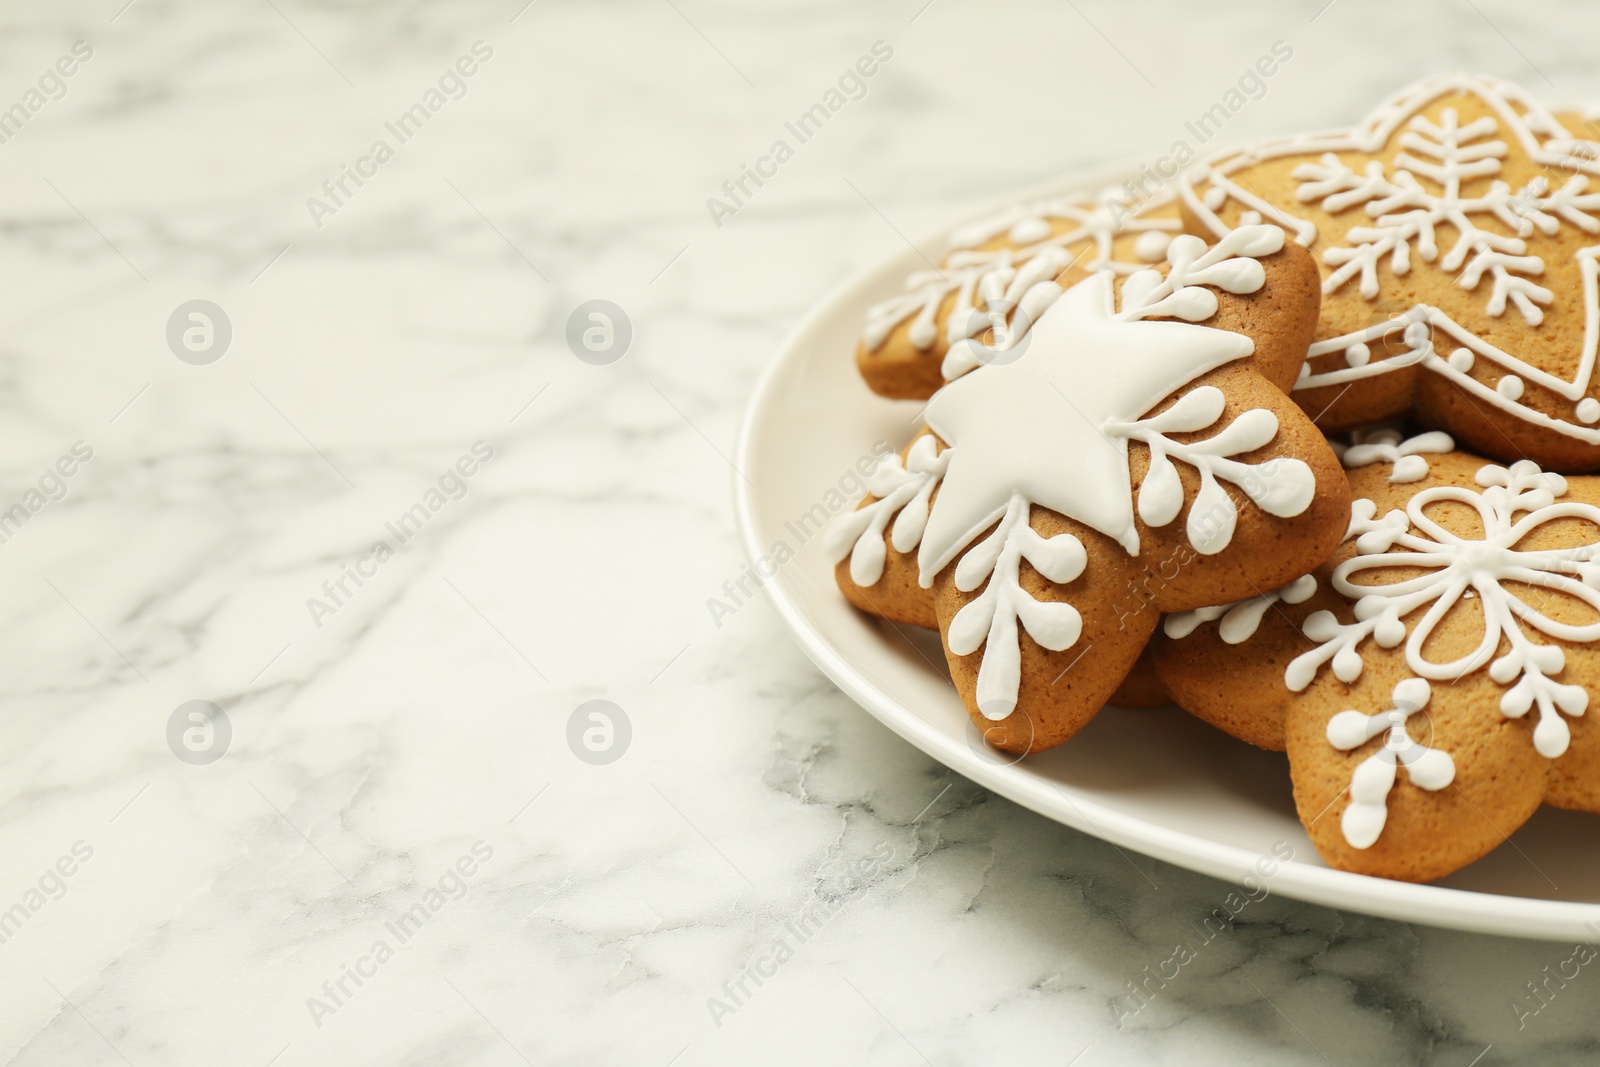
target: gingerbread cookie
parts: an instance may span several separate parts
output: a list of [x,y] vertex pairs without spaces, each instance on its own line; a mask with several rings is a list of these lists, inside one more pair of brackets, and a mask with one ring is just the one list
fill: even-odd
[[1164,261],[1169,241],[1181,228],[1171,194],[1128,208],[1113,190],[1096,197],[1076,193],[1024,204],[956,231],[951,238],[955,247],[939,268],[911,275],[905,293],[869,308],[856,359],[864,379],[875,392],[894,399],[928,399],[946,382],[971,368],[982,353],[974,346],[1005,347],[1009,336],[1025,333],[1033,321],[1061,292],[1056,280],[1074,265],[1088,271],[1109,270],[1126,275]]
[[1317,312],[1316,272],[1308,254],[1271,225],[1238,228],[1211,247],[1188,235],[1170,241],[1163,270],[1077,272],[1030,326],[940,389],[925,406],[926,430],[873,477],[859,509],[836,519],[826,538],[844,595],[869,613],[940,628],[953,678],[973,721],[994,745],[1019,754],[1060,744],[1088,722],[1124,680],[1156,626],[1160,613],[1217,602],[1284,582],[1333,551],[1345,529],[1349,484],[1325,439],[1283,391],[1296,377]]
[[1493,850],[1543,803],[1600,812],[1600,725],[1585,713],[1600,667],[1600,476],[1565,478],[1522,460],[1506,468],[1461,451],[1440,452],[1437,435],[1419,442],[1389,440],[1345,452],[1363,465],[1350,472],[1355,503],[1345,542],[1330,560],[1305,577],[1245,602],[1168,616],[1152,653],[1158,672],[1177,704],[1228,731],[1264,747],[1287,749],[1298,811],[1322,857],[1339,869],[1416,881],[1440,878]]
[[1165,707],[1171,703],[1171,699],[1155,670],[1150,648],[1148,644],[1121,684],[1112,693],[1108,699],[1108,704],[1117,708],[1137,710]]
[[1328,431],[1408,415],[1423,426],[1447,431],[1466,447],[1506,462],[1528,457],[1554,470],[1600,469],[1600,383],[1594,372],[1600,325],[1600,143],[1600,126],[1578,114],[1552,114],[1514,84],[1460,74],[1429,79],[1396,93],[1353,129],[1274,140],[1216,158],[1184,175],[1178,188],[1186,229],[1212,240],[1237,225],[1269,220],[1316,252],[1323,274],[1322,318],[1294,398]]

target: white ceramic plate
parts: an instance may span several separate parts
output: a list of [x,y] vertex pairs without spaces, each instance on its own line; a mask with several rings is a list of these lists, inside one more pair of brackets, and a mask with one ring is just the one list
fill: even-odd
[[[1556,940],[1594,940],[1587,923],[1600,924],[1600,817],[1544,809],[1490,856],[1436,884],[1414,885],[1336,871],[1323,865],[1296,817],[1285,758],[1236,741],[1175,710],[1147,712],[1107,709],[1067,745],[1017,762],[984,746],[950,683],[937,635],[872,619],[851,609],[837,591],[814,521],[852,493],[831,493],[879,440],[899,450],[914,430],[919,404],[882,400],[869,392],[856,373],[852,354],[868,304],[901,291],[903,278],[927,264],[910,248],[845,283],[816,307],[783,342],[756,389],[741,430],[736,461],[745,478],[735,478],[736,519],[751,565],[782,559],[764,589],[806,653],[840,688],[899,735],[953,770],[1041,814],[1129,849],[1235,883],[1287,842],[1295,859],[1278,866],[1268,882],[1271,891],[1319,904],[1407,921],[1488,933]],[[1101,187],[1129,172],[1123,166],[1064,180],[1011,200]],[[918,245],[936,260],[949,246],[938,236]]]

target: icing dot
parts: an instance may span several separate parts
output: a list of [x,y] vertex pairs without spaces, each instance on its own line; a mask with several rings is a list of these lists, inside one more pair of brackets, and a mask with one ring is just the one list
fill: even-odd
[[1600,400],[1591,397],[1583,400],[1578,403],[1576,410],[1577,417],[1584,423],[1592,424],[1600,420]]
[[1346,348],[1344,353],[1347,364],[1351,367],[1363,367],[1369,362],[1371,353],[1369,346],[1363,342],[1358,342]]
[[1227,194],[1224,189],[1213,185],[1205,194],[1203,202],[1208,209],[1216,211],[1225,203]]
[[1418,481],[1427,476],[1429,468],[1427,461],[1422,455],[1400,455],[1392,464],[1392,471],[1389,481],[1395,484],[1407,484]]
[[1448,363],[1451,368],[1459,372],[1465,373],[1471,370],[1476,360],[1471,350],[1463,347],[1458,347],[1449,356]]
[[1136,240],[1134,249],[1136,254],[1142,261],[1151,263],[1158,262],[1165,258],[1168,246],[1171,240],[1171,235],[1164,231],[1158,230],[1149,230],[1140,235]]
[[1497,385],[1497,392],[1502,396],[1510,400],[1517,400],[1523,395],[1524,384],[1521,378],[1515,375],[1506,375],[1500,379]]
[[1257,225],[1261,223],[1262,218],[1259,212],[1251,210],[1242,213],[1240,217],[1240,225]]
[[1052,228],[1049,222],[1043,218],[1035,217],[1020,221],[1012,227],[1009,236],[1015,242],[1021,244],[1029,244],[1045,239],[1051,235]]

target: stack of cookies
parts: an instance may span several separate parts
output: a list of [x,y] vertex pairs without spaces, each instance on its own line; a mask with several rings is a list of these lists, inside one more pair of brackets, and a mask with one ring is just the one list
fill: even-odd
[[1579,113],[1551,112],[1518,87],[1490,78],[1450,74],[1403,89],[1351,129],[1289,137],[1214,157],[1137,203],[1123,190],[1030,203],[960,233],[946,261],[870,311],[856,361],[874,392],[923,405],[920,431],[870,478],[870,494],[828,531],[842,594],[865,613],[940,631],[954,684],[988,743],[1019,756],[1068,742],[1101,708],[1175,705],[1247,743],[1287,753],[1298,811],[1322,857],[1338,869],[1418,882],[1440,878],[1493,850],[1543,803],[1600,813],[1600,724],[1585,713],[1600,676],[1600,329],[1600,124]]

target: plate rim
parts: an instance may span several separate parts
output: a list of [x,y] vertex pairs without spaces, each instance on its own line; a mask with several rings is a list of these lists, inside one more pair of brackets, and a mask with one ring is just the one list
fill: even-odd
[[[1227,882],[1239,884],[1263,855],[1109,808],[1089,798],[1076,798],[1015,763],[991,764],[944,735],[856,669],[846,654],[809,623],[795,598],[784,568],[760,584],[766,597],[806,655],[843,692],[886,727],[942,765],[1040,815],[1113,844]],[[1546,900],[1380,878],[1289,859],[1266,881],[1270,893],[1335,909],[1466,932],[1554,941],[1600,938],[1600,903]],[[762,554],[756,485],[746,480],[762,434],[763,414],[777,402],[779,381],[798,359],[806,337],[835,316],[878,276],[909,255],[898,250],[866,263],[825,292],[785,334],[760,372],[741,417],[735,445],[732,484],[735,525],[743,555],[753,567]],[[913,243],[915,248],[947,253],[952,231],[1018,203],[1063,194],[1096,190],[1137,172],[1140,156],[1070,170],[988,202]]]

